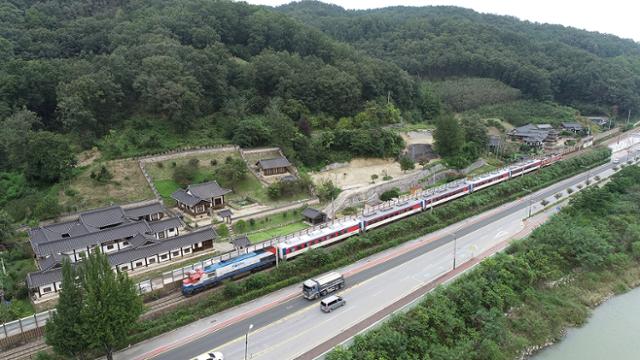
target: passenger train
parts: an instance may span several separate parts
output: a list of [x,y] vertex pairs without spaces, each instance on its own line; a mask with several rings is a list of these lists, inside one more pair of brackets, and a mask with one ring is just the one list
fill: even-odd
[[467,180],[461,180],[447,184],[438,188],[426,190],[405,201],[390,201],[378,207],[372,212],[357,216],[341,219],[313,229],[300,233],[279,242],[275,246],[256,251],[214,264],[207,267],[190,272],[189,277],[183,280],[182,291],[184,295],[190,295],[216,285],[223,280],[237,276],[248,272],[260,270],[273,265],[276,261],[276,256],[280,259],[285,260],[293,258],[311,249],[330,245],[349,237],[432,208],[436,206],[479,190],[525,174],[555,163],[561,159],[561,155],[552,155],[541,159],[534,159],[520,162],[505,168]]

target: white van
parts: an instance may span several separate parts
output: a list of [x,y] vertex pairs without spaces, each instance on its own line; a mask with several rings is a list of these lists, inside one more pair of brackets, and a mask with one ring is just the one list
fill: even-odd
[[337,308],[345,305],[346,301],[341,297],[336,295],[332,295],[324,299],[320,302],[321,310],[328,313]]
[[210,352],[208,353],[202,354],[191,360],[224,360],[224,357],[222,353],[220,352]]

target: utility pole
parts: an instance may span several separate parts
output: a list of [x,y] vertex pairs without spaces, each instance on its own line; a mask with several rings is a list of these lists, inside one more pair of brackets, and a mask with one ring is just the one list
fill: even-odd
[[453,257],[453,268],[455,271],[456,267],[456,260],[457,242],[457,231],[458,231],[457,229],[454,233],[454,240]]
[[629,109],[628,112],[628,116],[627,120],[626,125],[628,125],[630,120],[631,109]]
[[248,346],[248,337],[249,333],[252,329],[254,325],[252,324],[250,324],[249,328],[246,334],[245,341],[245,354],[244,359],[247,360]]

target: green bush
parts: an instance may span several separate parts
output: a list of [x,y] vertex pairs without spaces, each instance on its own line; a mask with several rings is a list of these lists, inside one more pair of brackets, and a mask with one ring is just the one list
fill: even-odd
[[229,236],[229,230],[226,224],[220,224],[217,228],[217,233],[219,237],[224,238]]
[[395,198],[399,197],[400,193],[400,190],[397,188],[393,188],[393,189],[383,192],[379,197],[381,201],[388,201],[394,198]]

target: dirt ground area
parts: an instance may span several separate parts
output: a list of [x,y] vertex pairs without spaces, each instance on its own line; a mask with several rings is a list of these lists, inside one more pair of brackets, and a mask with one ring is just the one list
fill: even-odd
[[[150,199],[153,199],[153,194],[140,169],[136,160],[116,160],[104,162],[94,162],[89,165],[86,170],[71,180],[70,184],[64,187],[60,193],[59,197],[61,205],[72,204],[77,207],[77,210],[82,210],[105,206],[112,204],[121,204]],[[102,165],[104,165],[112,177],[109,181],[101,182],[91,178],[91,173],[99,173]]]
[[431,130],[419,130],[417,131],[411,131],[404,133],[400,133],[401,137],[402,137],[407,145],[416,144],[433,144],[433,138]]
[[[376,182],[383,181],[384,174],[396,178],[404,174],[400,168],[399,163],[392,160],[378,159],[353,159],[347,166],[311,174],[313,181],[317,183],[324,180],[331,180],[339,187],[343,189],[351,189],[371,184],[371,175],[375,174],[379,176]],[[416,171],[415,169],[407,172]]]

